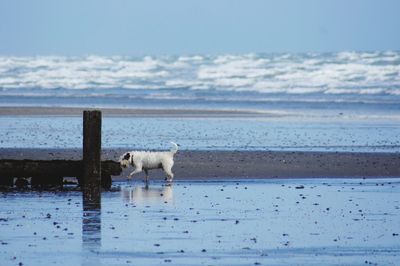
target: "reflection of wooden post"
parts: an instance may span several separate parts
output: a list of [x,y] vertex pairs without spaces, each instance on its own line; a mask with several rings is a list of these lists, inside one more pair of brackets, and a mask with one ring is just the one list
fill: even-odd
[[82,244],[84,251],[88,251],[92,252],[97,255],[92,256],[84,256],[84,260],[81,265],[100,265],[99,261],[99,257],[97,254],[100,252],[101,246],[101,209],[95,206],[92,210],[93,204],[91,205],[87,205],[83,212],[82,223]]
[[96,111],[84,111],[83,116],[83,186],[83,197],[84,203],[94,205],[100,207],[101,179],[101,111],[94,110]]

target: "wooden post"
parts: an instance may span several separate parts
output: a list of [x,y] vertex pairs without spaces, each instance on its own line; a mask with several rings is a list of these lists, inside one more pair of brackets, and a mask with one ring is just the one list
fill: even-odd
[[91,205],[91,208],[101,207],[101,203],[100,199],[101,193],[101,111],[95,110],[91,111],[84,111],[83,116],[83,181],[83,204],[85,210],[85,205]]

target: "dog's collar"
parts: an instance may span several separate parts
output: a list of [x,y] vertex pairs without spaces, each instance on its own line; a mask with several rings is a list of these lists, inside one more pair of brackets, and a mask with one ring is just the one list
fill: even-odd
[[132,154],[130,158],[131,162],[131,165],[135,164],[133,162],[133,156]]

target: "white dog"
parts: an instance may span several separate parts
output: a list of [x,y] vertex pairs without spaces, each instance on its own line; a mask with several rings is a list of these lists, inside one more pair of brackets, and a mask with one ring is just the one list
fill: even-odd
[[144,170],[146,177],[146,182],[148,182],[148,170],[153,169],[157,169],[162,168],[166,175],[166,179],[168,182],[172,182],[174,176],[172,172],[172,168],[174,163],[174,156],[178,150],[178,145],[172,141],[171,143],[173,146],[170,151],[160,152],[138,151],[133,151],[124,153],[120,158],[119,161],[122,167],[126,168],[130,166],[134,166],[135,168],[133,172],[129,174],[128,179],[131,179],[133,175],[140,172]]

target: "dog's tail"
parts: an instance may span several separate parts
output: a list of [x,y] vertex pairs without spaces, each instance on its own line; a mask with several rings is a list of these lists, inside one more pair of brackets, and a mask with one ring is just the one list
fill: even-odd
[[174,154],[177,153],[178,149],[178,145],[176,143],[172,142],[170,142],[173,146],[170,151],[170,152]]

